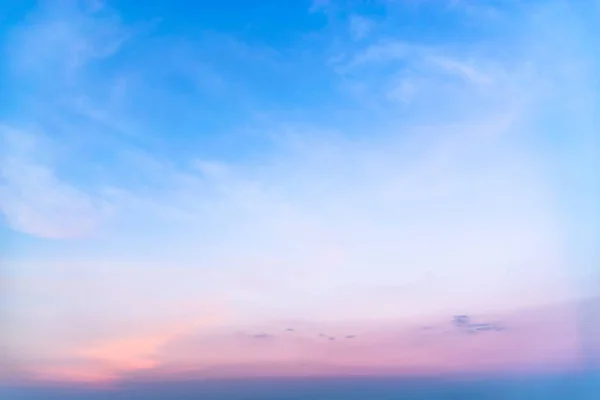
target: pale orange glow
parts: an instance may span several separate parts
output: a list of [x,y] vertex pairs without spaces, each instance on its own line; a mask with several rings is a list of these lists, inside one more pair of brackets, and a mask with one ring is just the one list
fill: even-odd
[[34,375],[35,380],[41,381],[54,382],[79,383],[101,387],[109,385],[117,379],[118,375],[104,366],[100,366],[90,363],[89,365],[67,366],[54,366],[37,370]]
[[165,334],[157,334],[145,337],[137,337],[120,339],[93,347],[84,349],[78,352],[78,356],[85,358],[95,359],[104,361],[109,365],[119,370],[142,369],[152,368],[157,365],[156,361],[151,358],[158,347],[168,341],[173,335],[165,332]]
[[[424,333],[419,327],[375,327],[346,326],[337,328],[337,340],[329,340],[318,336],[316,328],[309,324],[291,333],[282,329],[270,336],[260,337],[247,333],[235,332],[205,320],[197,323],[178,324],[144,334],[93,344],[73,352],[78,367],[63,366],[41,370],[38,375],[48,379],[105,383],[118,380],[125,375],[163,377],[175,375],[187,377],[316,376],[359,374],[415,374],[534,370],[563,368],[575,365],[578,361],[578,333],[572,310],[568,308],[554,308],[545,310],[514,314],[503,318],[507,325],[506,331],[471,334],[456,331],[451,324],[443,324]],[[362,331],[357,337],[346,339],[342,333],[349,330]]]
[[213,311],[210,317],[176,323],[137,334],[124,336],[120,338],[88,343],[84,346],[71,349],[68,353],[72,361],[69,363],[34,369],[34,375],[41,380],[90,383],[104,385],[119,379],[122,374],[127,372],[147,370],[159,367],[161,362],[157,356],[157,354],[161,347],[178,338],[187,334],[198,330],[207,329],[224,321],[225,313]]

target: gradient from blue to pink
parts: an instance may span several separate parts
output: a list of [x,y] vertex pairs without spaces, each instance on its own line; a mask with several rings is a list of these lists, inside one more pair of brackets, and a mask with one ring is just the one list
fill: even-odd
[[[80,382],[104,384],[137,377],[144,379],[277,376],[414,375],[570,370],[598,360],[597,319],[580,317],[598,293],[598,115],[600,5],[591,1],[381,1],[371,2],[176,2],[89,1],[3,2],[0,24],[2,43],[0,118],[0,231],[2,258],[3,382]],[[503,330],[469,333],[451,323],[454,315],[469,315],[474,322],[501,326]]]

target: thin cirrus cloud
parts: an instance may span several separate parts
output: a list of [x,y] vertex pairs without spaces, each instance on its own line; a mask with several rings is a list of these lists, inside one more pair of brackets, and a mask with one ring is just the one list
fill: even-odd
[[48,149],[34,135],[3,127],[2,132],[4,157],[0,169],[3,182],[2,191],[2,210],[9,225],[19,231],[36,236],[57,239],[82,236],[90,232],[109,211],[109,204],[97,197],[59,179],[56,175],[51,165],[44,163],[45,153]]
[[[306,368],[326,373],[452,370],[484,365],[540,365],[546,351],[569,366],[577,343],[569,321],[564,331],[538,330],[547,347],[524,355],[492,349],[497,340],[509,346],[527,341],[525,318],[504,331],[458,336],[442,335],[438,342],[415,348],[403,332],[403,345],[394,348],[396,322],[475,313],[502,312],[568,301],[580,295],[575,276],[589,276],[572,258],[572,235],[580,231],[580,221],[565,211],[575,201],[560,194],[566,177],[582,175],[560,151],[565,142],[575,154],[580,142],[539,122],[551,111],[566,121],[579,115],[577,107],[562,109],[556,100],[567,93],[592,102],[581,81],[595,78],[587,67],[590,57],[578,48],[548,49],[545,44],[555,38],[576,43],[578,14],[559,2],[481,14],[454,4],[451,18],[478,18],[500,30],[514,28],[503,40],[482,29],[483,40],[430,33],[421,40],[391,29],[406,4],[388,4],[385,18],[341,12],[328,2],[306,11],[306,19],[326,15],[327,26],[286,44],[257,40],[227,32],[205,33],[183,26],[181,34],[169,34],[160,17],[137,19],[108,5],[81,8],[47,3],[10,28],[4,44],[9,53],[7,94],[15,106],[2,116],[0,207],[16,248],[28,251],[7,261],[9,338],[16,366],[34,376],[97,380],[116,379],[127,374],[198,370],[237,375],[281,371],[304,373]],[[276,332],[291,324],[336,337],[336,341]],[[490,350],[479,360],[463,355],[470,345]],[[576,190],[589,194],[591,180],[580,179]],[[591,124],[582,124],[575,138],[588,138]],[[250,337],[231,333],[256,327]],[[382,331],[373,337],[363,335],[368,330]],[[555,33],[543,28],[552,22]]]

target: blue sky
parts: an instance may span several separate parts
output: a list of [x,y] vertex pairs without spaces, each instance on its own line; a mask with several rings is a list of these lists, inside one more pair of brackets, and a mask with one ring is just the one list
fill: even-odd
[[[7,291],[8,347],[13,349],[7,371],[58,379],[111,379],[125,372],[166,368],[184,362],[164,349],[194,333],[225,346],[228,331],[272,328],[290,321],[310,328],[384,330],[391,325],[464,313],[486,315],[567,302],[594,294],[598,255],[595,243],[599,226],[597,154],[599,46],[596,41],[600,5],[592,1],[381,1],[361,2],[177,2],[87,1],[8,2],[1,5],[0,134],[0,234]],[[290,344],[270,353],[279,362],[298,363],[296,349]],[[192,361],[201,365],[227,365],[241,360],[226,356]],[[267,362],[242,345],[249,363]],[[373,360],[362,354],[350,362],[373,367]]]

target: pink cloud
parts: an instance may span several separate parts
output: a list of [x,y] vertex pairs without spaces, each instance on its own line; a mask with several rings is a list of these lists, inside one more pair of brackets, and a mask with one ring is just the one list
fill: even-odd
[[[297,324],[293,329],[284,324],[266,324],[264,332],[257,329],[236,330],[219,325],[188,325],[170,326],[140,335],[97,343],[73,352],[71,361],[40,366],[34,375],[38,379],[107,383],[134,378],[139,379],[261,377],[376,375],[401,375],[516,373],[575,368],[581,364],[581,332],[578,324],[576,308],[569,306],[559,306],[494,316],[505,329],[470,333],[453,326],[451,316],[439,320],[393,326],[358,324],[336,325],[328,326],[326,334],[320,335],[320,326],[309,323]],[[473,320],[490,320],[490,316],[473,316]]]

